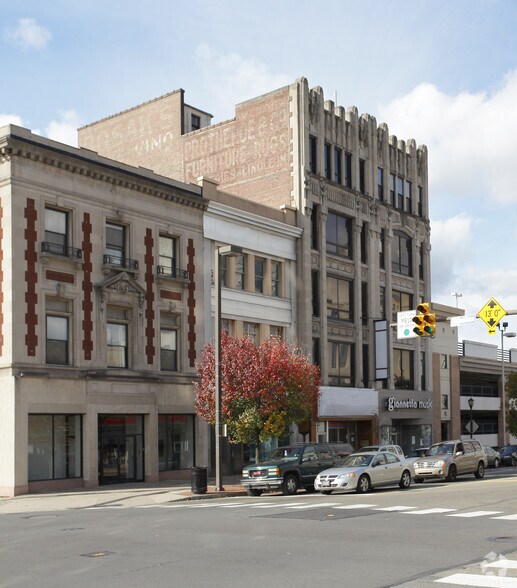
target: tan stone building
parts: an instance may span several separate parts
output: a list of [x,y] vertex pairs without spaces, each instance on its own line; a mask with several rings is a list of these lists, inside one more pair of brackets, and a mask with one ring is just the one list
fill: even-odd
[[[427,149],[390,135],[387,125],[367,114],[359,115],[355,107],[345,109],[324,97],[322,88],[309,89],[307,80],[302,78],[287,86],[237,105],[233,119],[212,125],[210,114],[185,103],[182,89],[79,129],[79,144],[101,154],[191,183],[201,174],[217,180],[222,190],[275,207],[293,207],[299,212],[297,224],[303,229],[298,258],[297,342],[321,365],[324,386],[317,420],[313,424],[312,438],[349,441],[358,446],[380,439],[399,443],[406,448],[431,441],[433,418],[428,401],[432,391],[432,366],[429,342],[423,339],[398,340],[390,328],[382,352],[380,321],[394,322],[398,310],[411,310],[421,301],[430,299],[430,237],[428,207]],[[406,411],[389,411],[392,402],[408,400]]]
[[140,168],[136,168],[42,138],[14,125],[0,128],[0,495],[13,495],[43,488],[55,488],[125,481],[154,481],[176,476],[199,460],[206,464],[209,444],[208,427],[195,418],[193,406],[194,361],[204,342],[203,213],[208,205],[199,186],[189,186]]

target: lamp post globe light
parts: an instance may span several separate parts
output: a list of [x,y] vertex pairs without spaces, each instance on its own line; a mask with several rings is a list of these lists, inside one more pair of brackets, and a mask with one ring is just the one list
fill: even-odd
[[501,394],[502,412],[502,445],[506,445],[506,386],[505,375],[504,352],[504,338],[516,338],[517,333],[513,332],[505,332],[508,327],[508,322],[505,322],[497,324],[501,334],[501,384],[502,390]]
[[472,440],[473,436],[473,418],[472,420],[473,414],[473,410],[474,402],[475,404],[474,398],[470,397],[468,400],[468,403],[470,411],[470,420],[469,427],[470,437]]
[[215,386],[215,476],[215,490],[220,491],[224,490],[222,479],[222,439],[223,435],[221,419],[221,330],[222,321],[221,310],[221,269],[220,258],[223,256],[237,256],[242,254],[242,248],[233,245],[215,246],[214,273],[215,297]]

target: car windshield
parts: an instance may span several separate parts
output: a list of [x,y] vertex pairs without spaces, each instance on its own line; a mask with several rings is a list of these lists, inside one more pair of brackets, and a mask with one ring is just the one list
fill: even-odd
[[365,454],[354,454],[345,458],[339,465],[343,467],[356,467],[369,466],[373,458],[373,455]]
[[427,455],[430,456],[444,454],[448,454],[452,455],[454,450],[454,443],[439,443],[434,445],[427,451]]
[[294,460],[299,458],[303,448],[299,447],[282,447],[276,449],[272,454],[270,458],[271,460],[290,459]]
[[505,454],[508,453],[513,453],[517,448],[517,446],[516,446],[508,445],[510,446],[505,446],[501,447],[500,452]]

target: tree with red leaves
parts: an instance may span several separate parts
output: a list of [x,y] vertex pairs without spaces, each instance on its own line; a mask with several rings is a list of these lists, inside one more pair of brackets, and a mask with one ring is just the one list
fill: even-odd
[[[233,338],[224,331],[221,335],[221,422],[227,426],[228,439],[230,443],[255,443],[257,462],[260,442],[270,438],[282,436],[291,423],[301,423],[310,417],[318,402],[320,377],[318,366],[314,365],[297,349],[275,337],[257,346],[249,337]],[[199,380],[194,383],[197,391],[195,406],[196,414],[211,424],[215,424],[215,346],[210,344],[205,346],[200,360],[196,364]]]

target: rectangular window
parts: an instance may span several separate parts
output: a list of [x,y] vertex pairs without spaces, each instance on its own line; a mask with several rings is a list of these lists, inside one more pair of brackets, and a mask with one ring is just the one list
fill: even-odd
[[364,223],[361,229],[360,236],[361,258],[361,263],[367,264],[367,253],[368,237],[368,233],[369,229],[367,223]]
[[402,390],[414,389],[413,358],[413,351],[408,350],[394,349],[393,354],[394,385],[396,389],[404,389]]
[[123,321],[127,321],[127,317],[128,312],[124,309],[116,307],[108,307],[107,338],[107,366],[117,368],[128,368],[128,323]]
[[334,150],[334,182],[340,184],[342,183],[342,150],[336,147]]
[[409,213],[412,213],[412,185],[410,181],[406,180],[405,183],[404,193],[405,197],[405,211]]
[[219,255],[219,265],[220,279],[220,283],[222,287],[229,287],[228,278],[228,264],[229,256],[225,255]]
[[383,168],[378,167],[377,172],[377,194],[378,198],[382,203],[384,200],[384,172]]
[[270,325],[270,337],[279,339],[281,342],[283,339],[283,330],[282,326]]
[[394,290],[392,292],[392,319],[395,323],[397,320],[397,312],[412,310],[414,308],[413,303],[413,295],[410,293]]
[[222,318],[221,321],[221,332],[226,332],[229,336],[233,336],[234,328],[234,322],[227,319]]
[[342,279],[335,277],[327,276],[327,317],[332,319],[344,321],[353,321],[353,281]]
[[320,340],[316,338],[312,340],[312,363],[316,365],[320,366]]
[[359,159],[359,187],[360,191],[362,194],[366,194],[366,182],[365,175],[366,177],[365,164],[365,160],[361,159]]
[[420,364],[421,368],[420,372],[421,378],[421,390],[426,390],[426,367],[425,352],[421,352],[420,357]]
[[160,265],[159,273],[171,277],[176,277],[177,263],[177,243],[175,238],[164,235],[159,235],[159,267]]
[[111,223],[106,223],[106,262],[111,265],[125,267],[126,259],[125,244],[126,240],[125,233],[125,227]]
[[396,178],[395,174],[391,173],[390,176],[390,204],[395,207],[396,198],[395,194],[396,186]]
[[28,419],[28,480],[33,481],[59,479],[78,478],[82,477],[82,438],[81,415],[57,414],[29,414]]
[[45,243],[44,250],[56,255],[67,256],[68,254],[68,213],[63,211],[51,208],[45,208]]
[[364,388],[370,388],[369,371],[369,346],[365,344],[362,346],[363,356],[363,384]]
[[160,320],[160,353],[161,363],[160,361],[161,370],[166,371],[178,371],[178,346],[179,324],[179,316],[167,313],[161,313]]
[[404,182],[403,178],[399,177],[397,177],[397,208],[401,210],[404,210]]
[[186,414],[168,415],[160,414],[158,417],[158,447],[159,471],[182,470],[190,469],[194,464],[194,415]]
[[319,272],[316,270],[311,270],[311,280],[312,302],[312,316],[316,317],[320,317],[320,309],[319,286]]
[[201,127],[201,117],[197,115],[193,114],[191,114],[191,129],[192,131],[199,130]]
[[46,301],[46,364],[69,365],[69,330],[70,326],[69,313],[69,302],[47,298]]
[[353,253],[352,242],[352,219],[329,212],[327,216],[326,227],[326,252],[343,257],[352,258]]
[[385,286],[381,286],[380,289],[379,295],[380,313],[380,317],[383,321],[386,317],[386,290]]
[[352,188],[352,155],[349,153],[345,153],[345,184],[347,188]]
[[441,369],[448,369],[448,356],[449,355],[443,354],[440,355],[441,361]]
[[314,204],[311,213],[311,248],[315,250],[319,250],[319,242],[318,244],[319,236],[319,206]]
[[260,293],[264,293],[264,277],[266,260],[263,258],[255,257],[255,292]]
[[281,267],[280,262],[276,261],[271,261],[271,295],[275,297],[279,297],[281,293],[281,288],[280,290],[281,282],[280,284],[281,276]]
[[309,136],[309,168],[311,173],[316,174],[317,172],[317,139],[313,136]]
[[418,195],[417,208],[417,212],[418,216],[422,217],[422,210],[423,194],[423,190],[422,186],[418,186]]
[[328,344],[329,366],[328,375],[328,382],[330,386],[341,386],[348,387],[353,385],[353,359],[354,345],[349,343],[329,341]]
[[258,343],[258,337],[259,325],[255,323],[244,322],[243,325],[243,335],[246,337],[250,338],[253,342]]
[[331,146],[329,143],[325,143],[324,150],[324,161],[325,177],[330,180],[332,176],[331,175]]
[[392,240],[392,272],[408,276],[412,276],[412,242],[411,238],[404,234],[399,232],[394,232]]
[[366,282],[361,282],[361,320],[363,325],[368,325],[368,288]]
[[423,243],[418,250],[419,271],[419,279],[422,280],[424,279],[424,256]]
[[385,269],[385,229],[381,229],[379,236],[379,268],[381,269]]
[[234,256],[235,262],[235,269],[236,289],[246,290],[246,260],[245,256],[241,255]]

